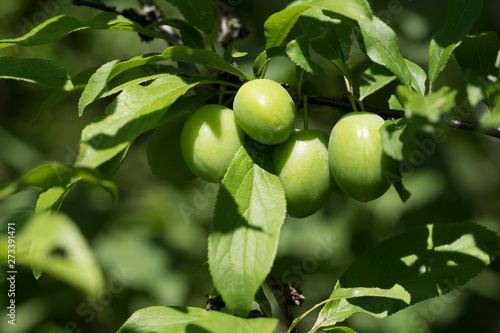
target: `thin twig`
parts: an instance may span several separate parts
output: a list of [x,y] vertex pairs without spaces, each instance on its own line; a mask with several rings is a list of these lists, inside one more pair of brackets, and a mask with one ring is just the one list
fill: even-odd
[[117,8],[109,6],[108,6],[99,1],[97,3],[92,1],[82,0],[73,0],[72,4],[78,6],[84,6],[93,8],[98,9],[102,11],[110,12],[119,14],[121,13],[115,9]]
[[[294,320],[294,317],[289,306],[286,301],[286,297],[285,296],[283,287],[279,283],[270,273],[266,280],[266,281],[272,292],[276,300],[281,311],[282,312],[289,327],[291,326]],[[298,326],[295,326],[291,332],[296,333],[300,333]]]
[[[348,110],[352,112],[353,108],[350,101],[344,97],[321,97],[309,96],[309,103],[317,105],[325,106],[341,110]],[[473,122],[469,122],[453,119],[448,123],[451,128],[480,133],[492,137],[500,139],[500,130],[491,130],[485,131],[481,129],[481,123]],[[401,110],[390,109],[386,108],[381,108],[365,105],[365,110],[377,114],[385,119],[394,118],[401,118],[405,117],[405,112]]]

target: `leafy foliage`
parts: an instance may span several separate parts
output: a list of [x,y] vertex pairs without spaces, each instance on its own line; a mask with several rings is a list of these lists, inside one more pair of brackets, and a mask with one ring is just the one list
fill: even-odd
[[[239,45],[232,43],[223,52],[215,46],[211,36],[216,30],[217,14],[225,15],[223,4],[210,0],[166,0],[180,11],[184,19],[159,19],[146,26],[116,13],[104,12],[86,21],[65,14],[50,18],[21,37],[0,40],[0,49],[12,46],[38,46],[56,41],[74,32],[89,30],[122,30],[164,40],[170,45],[162,51],[109,60],[99,67],[85,69],[71,79],[64,67],[51,60],[36,58],[0,57],[0,78],[36,83],[55,90],[39,105],[35,118],[49,111],[71,95],[81,93],[77,109],[80,117],[90,104],[107,97],[113,98],[102,115],[83,125],[79,143],[80,151],[75,162],[68,165],[56,162],[40,163],[15,181],[0,184],[0,199],[34,186],[41,190],[32,215],[19,231],[16,241],[18,263],[32,269],[36,278],[46,273],[94,298],[103,290],[103,274],[82,231],[68,216],[58,212],[69,193],[80,183],[85,182],[105,188],[117,202],[119,195],[113,179],[140,137],[182,112],[206,103],[217,103],[231,107],[234,96],[244,82],[265,77],[271,58],[284,57],[296,65],[298,96],[292,95],[307,129],[309,125],[307,83],[315,90],[316,77],[328,78],[328,66],[334,67],[345,84],[343,96],[322,98],[331,102],[330,108],[342,111],[364,110],[366,98],[393,88],[387,105],[393,110],[365,106],[387,119],[380,131],[384,153],[403,164],[409,161],[419,146],[419,139],[446,135],[459,90],[445,85],[436,89],[437,79],[453,55],[464,75],[468,102],[475,107],[484,102],[489,112],[482,123],[470,123],[468,128],[498,135],[500,120],[500,40],[494,32],[468,34],[482,11],[483,1],[453,0],[449,2],[446,23],[430,44],[428,69],[405,58],[396,30],[374,14],[366,0],[298,0],[268,17],[264,24],[264,48],[253,61],[253,77],[246,73],[244,63],[239,61],[250,53],[238,51]],[[273,301],[264,285],[275,264],[281,232],[286,216],[286,196],[270,159],[273,148],[248,138],[235,155],[219,187],[208,238],[208,266],[214,289],[212,295],[220,295],[233,315],[194,307],[154,306],[135,311],[117,333],[176,332],[275,332],[279,320],[270,318],[246,318],[257,305],[265,316],[272,316],[275,305],[281,306],[291,331],[304,317],[319,306],[324,305],[311,332],[323,331],[353,333],[353,329],[336,325],[356,313],[363,312],[378,318],[383,318],[424,300],[450,293],[460,293],[463,286],[500,255],[499,234],[471,222],[430,224],[397,235],[379,244],[358,258],[338,278],[329,297],[292,321],[288,305],[296,302],[282,299],[285,287],[273,291]],[[409,192],[403,184],[402,171],[386,176],[404,202],[411,202]],[[353,29],[359,45],[367,58],[360,69],[351,38]],[[152,224],[158,234],[166,233],[150,212],[141,218]],[[168,25],[181,35],[174,38],[157,27]],[[222,20],[237,27],[240,22],[232,12]],[[178,196],[176,192],[161,202],[168,207]],[[12,242],[2,233],[0,245],[7,247]],[[184,252],[169,243],[163,250]],[[9,261],[7,253],[1,252],[0,262]],[[300,34],[294,28],[297,24],[303,30]],[[178,226],[171,230],[185,230]]]
[[[380,244],[356,260],[341,276],[330,298],[334,298],[339,288],[372,287],[387,288],[395,284],[400,284],[411,296],[411,305],[429,298],[442,295],[459,288],[484,269],[499,254],[500,248],[499,238],[497,234],[477,225],[470,223],[461,223],[457,224],[440,224],[428,225],[392,238]],[[328,327],[346,319],[355,312],[366,312],[377,317],[385,317],[407,306],[404,302],[389,298],[368,297],[357,299],[343,299],[330,302],[324,307],[319,315],[320,327]]]

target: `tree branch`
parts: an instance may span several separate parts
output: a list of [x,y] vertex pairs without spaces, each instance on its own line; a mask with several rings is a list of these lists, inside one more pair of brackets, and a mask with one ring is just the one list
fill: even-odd
[[[286,302],[287,298],[284,289],[274,277],[272,274],[269,274],[266,281],[271,290],[286,321],[289,328],[291,326],[294,320],[294,317],[288,303]],[[298,326],[295,326],[291,332],[296,333],[300,333]]]
[[[309,103],[333,108],[343,110],[348,110],[352,111],[352,106],[350,101],[345,97],[321,97],[309,96],[308,99]],[[453,119],[448,123],[451,128],[480,133],[492,137],[500,139],[500,130],[493,130],[485,131],[481,129],[481,123],[469,122]],[[405,117],[405,112],[401,110],[390,109],[386,108],[381,108],[365,105],[365,110],[376,114],[385,119],[392,118],[401,118]],[[358,109],[362,108],[358,103]]]

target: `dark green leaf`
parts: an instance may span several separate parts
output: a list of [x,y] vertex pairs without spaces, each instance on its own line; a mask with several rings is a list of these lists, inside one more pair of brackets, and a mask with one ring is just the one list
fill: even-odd
[[[210,271],[216,288],[222,296],[227,306],[235,313],[240,316],[245,317],[251,310],[255,295],[269,273],[276,254],[280,231],[285,217],[286,207],[284,192],[278,177],[266,170],[269,157],[266,151],[259,151],[256,147],[242,146],[235,156],[224,178],[218,194],[209,240],[208,254]],[[265,162],[266,168],[261,166]]]
[[133,31],[151,37],[166,39],[169,43],[178,44],[164,34],[156,31],[145,29],[141,25],[118,14],[109,12],[103,12],[88,21],[82,21],[73,17],[65,15],[56,16],[47,20],[33,29],[25,35],[21,37],[13,39],[6,39],[0,40],[0,49],[14,45],[33,46],[50,43],[62,38],[71,33],[76,31],[89,30],[112,30]]
[[265,68],[267,63],[269,62],[271,58],[278,57],[287,57],[286,48],[285,46],[277,46],[279,47],[274,47],[265,50],[255,59],[253,67],[254,77],[261,77]]
[[103,276],[88,244],[76,225],[67,216],[60,214],[39,213],[34,215],[27,223],[16,239],[17,248],[16,263],[25,266],[34,267],[38,270],[45,272],[94,297],[99,294],[104,286]]
[[135,85],[127,87],[108,107],[106,111],[108,116],[97,120],[86,126],[82,132],[80,151],[75,165],[83,167],[95,168],[114,157],[129,145],[139,135],[155,127],[158,122],[176,100],[191,88],[203,82],[200,81],[190,81],[174,75],[169,75],[160,78],[147,86]]
[[208,34],[212,32],[216,18],[214,0],[166,0],[177,7],[187,21],[194,26]]
[[186,328],[186,333],[267,333],[274,333],[279,320],[273,318],[255,318],[251,319],[241,318],[216,311],[207,311],[195,321],[189,324]]
[[486,98],[488,94],[488,87],[492,84],[497,81],[499,71],[497,65],[497,60],[500,59],[499,55],[500,49],[500,41],[496,33],[490,32],[465,37],[462,42],[454,51],[454,55],[460,67],[465,75],[467,83],[467,94],[469,102],[472,106],[475,106],[485,99],[487,104],[491,107],[491,99]]
[[52,109],[61,102],[67,98],[71,96],[84,90],[87,83],[91,76],[95,73],[98,68],[89,68],[84,70],[75,76],[72,80],[74,85],[73,89],[68,91],[60,90],[56,90],[51,94],[42,102],[38,108],[33,120],[32,121],[34,122],[45,112]]
[[417,81],[413,76],[408,67],[405,60],[402,56],[397,36],[392,29],[377,17],[373,17],[372,22],[359,22],[360,30],[362,35],[364,47],[368,56],[372,61],[389,69],[404,84],[409,87],[412,87],[412,82]]
[[190,307],[175,307],[155,306],[142,309],[135,312],[132,315],[116,333],[181,333],[185,332],[187,325],[196,320],[206,313],[205,309]]
[[466,36],[458,47],[454,51],[454,55],[460,67],[464,73],[469,69],[477,77],[485,81],[496,81],[499,71],[496,65],[500,49],[500,41],[497,34],[493,32],[487,32],[478,35]]
[[[332,294],[339,288],[355,288],[362,287],[387,289],[396,284],[401,285],[411,296],[411,305],[421,301],[446,294],[461,287],[488,266],[492,260],[500,254],[500,244],[498,234],[473,223],[456,223],[452,224],[431,224],[399,235],[383,242],[357,259],[341,276]],[[395,299],[376,297],[364,297],[353,299],[345,299],[329,302],[321,311],[319,318],[322,322],[321,326],[331,326],[346,319],[356,312],[365,312],[380,318],[385,317],[408,306],[405,302]]]
[[317,64],[312,61],[309,51],[309,42],[306,36],[302,35],[291,41],[286,47],[286,52],[289,58],[298,66],[307,72],[318,75],[324,72]]
[[272,316],[272,308],[270,303],[264,292],[263,288],[261,287],[260,287],[255,297],[255,301],[259,306],[265,317],[267,317],[271,318]]
[[328,60],[338,68],[344,77],[350,78],[351,74],[351,67],[347,60],[350,55],[344,53],[341,42],[333,24],[328,24],[326,28],[322,34],[316,38],[311,40],[311,46],[315,52]]
[[473,24],[477,19],[482,11],[483,1],[467,0],[450,0],[448,3],[448,11],[445,24],[442,29],[431,42],[430,46],[429,65],[428,71],[431,87],[448,62],[453,51],[459,44],[462,39],[470,30]]
[[69,91],[73,88],[73,84],[65,69],[57,63],[50,60],[35,58],[0,57],[0,78],[19,80],[38,84],[65,91]]
[[172,19],[162,22],[165,24],[173,27],[179,30],[182,39],[185,45],[192,48],[204,49],[205,45],[203,37],[199,31],[190,24],[185,21],[176,19]]
[[220,70],[247,80],[253,79],[239,69],[233,66],[214,52],[207,50],[194,49],[184,46],[174,46],[166,49],[163,54],[143,55],[135,57],[127,61],[121,62],[115,66],[109,75],[108,80],[109,80],[118,74],[128,69],[142,65],[155,63],[155,62],[168,60],[189,62],[198,64]]
[[382,66],[377,64],[373,64],[373,65],[367,68],[364,72],[360,74],[359,79],[359,99],[362,100],[385,86],[395,80],[396,76],[392,75],[392,73]]

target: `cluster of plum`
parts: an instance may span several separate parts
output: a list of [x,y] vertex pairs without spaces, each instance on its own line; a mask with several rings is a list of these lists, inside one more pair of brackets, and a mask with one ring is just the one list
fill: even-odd
[[225,106],[214,104],[205,105],[193,112],[183,112],[178,114],[161,127],[154,130],[148,145],[148,161],[153,174],[168,182],[177,183],[188,181],[197,177],[210,182],[221,182],[235,154],[248,136],[272,150],[272,159],[275,171],[284,187],[288,215],[295,217],[306,217],[319,210],[329,198],[335,182],[346,193],[356,200],[366,202],[377,198],[384,194],[391,184],[386,174],[396,172],[397,163],[383,152],[379,130],[385,121],[378,115],[366,112],[354,112],[344,115],[334,126],[329,137],[325,132],[313,129],[295,129],[295,105],[289,93],[277,82],[266,79],[258,79],[243,84],[234,97],[233,110]]

